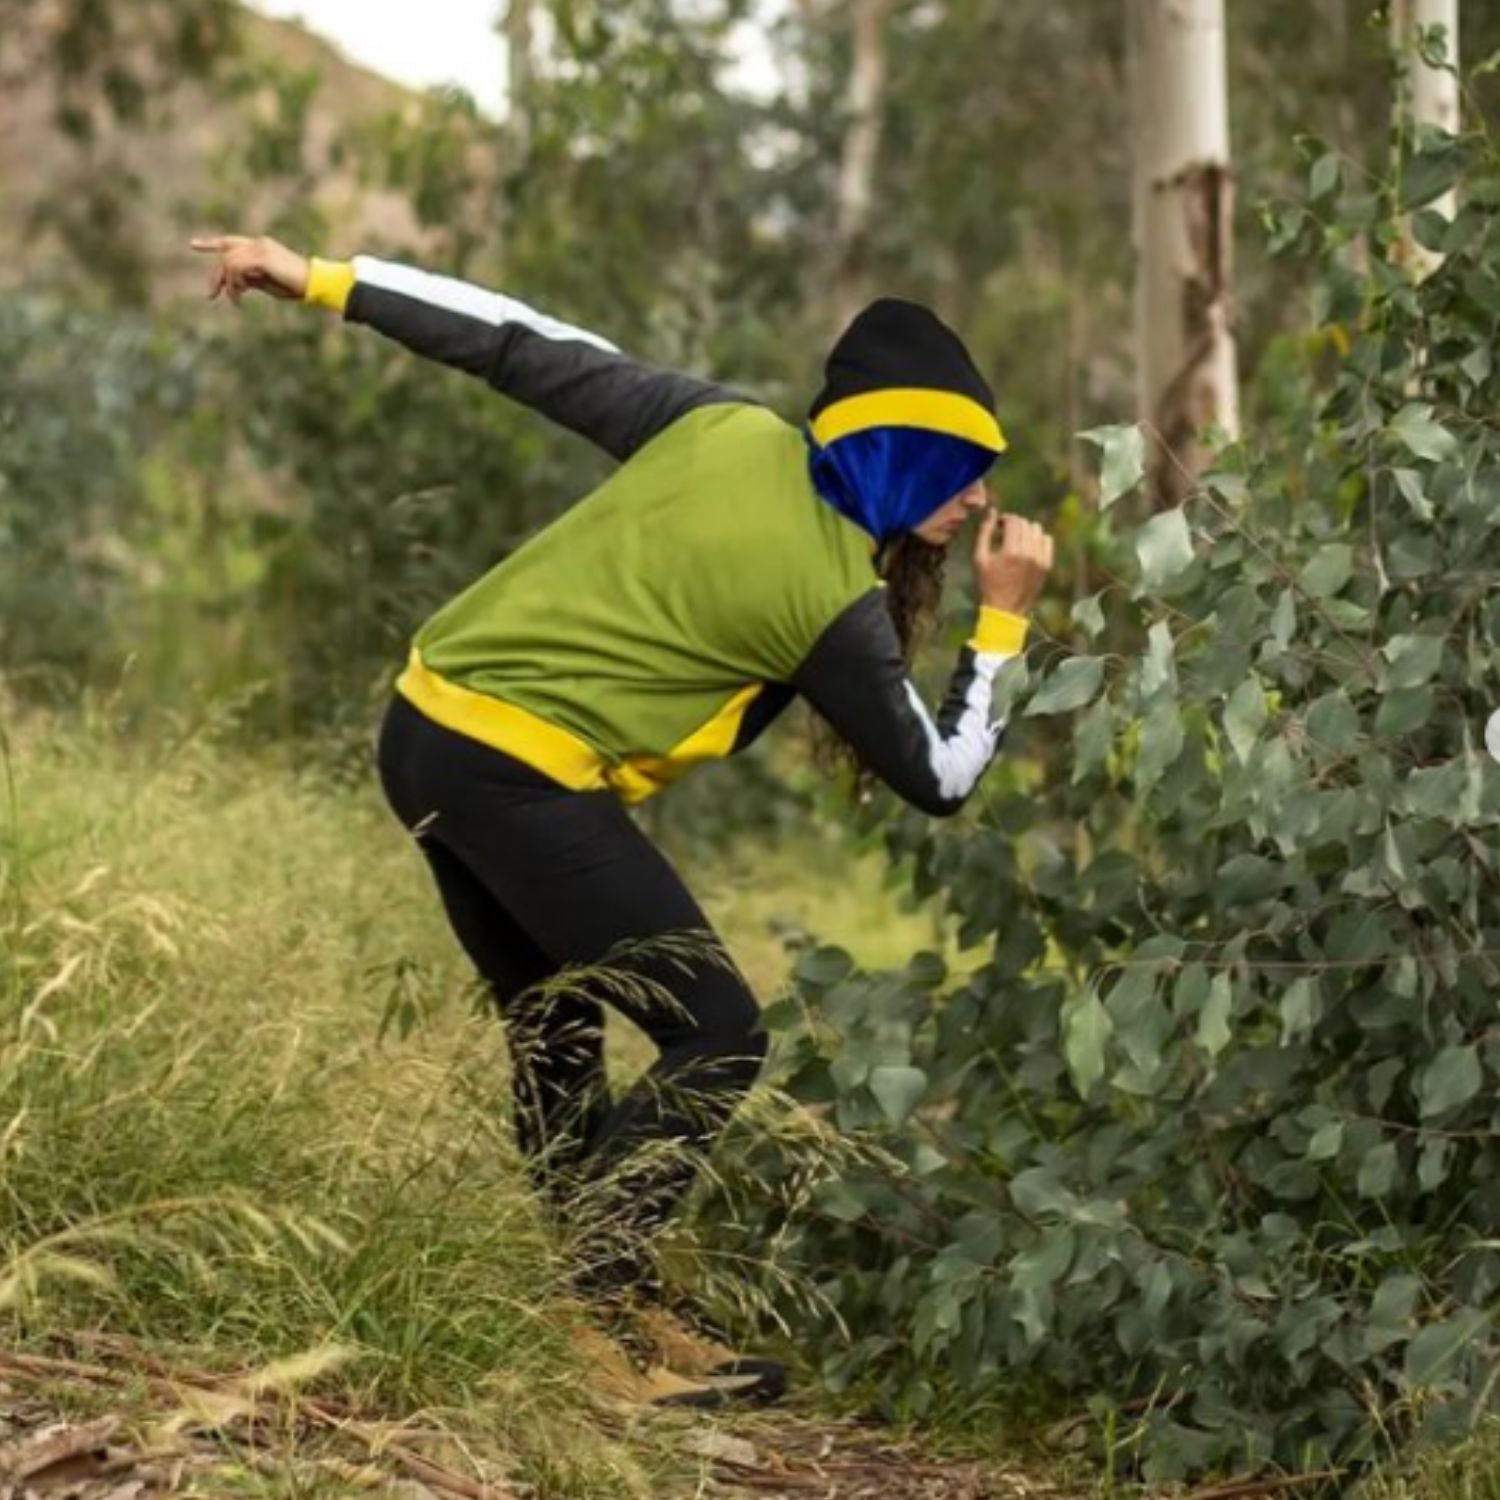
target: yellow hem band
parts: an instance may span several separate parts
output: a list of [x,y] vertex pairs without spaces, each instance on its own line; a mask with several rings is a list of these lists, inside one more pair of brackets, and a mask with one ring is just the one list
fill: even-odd
[[407,665],[395,684],[396,690],[428,717],[441,725],[516,757],[573,790],[594,790],[607,786],[608,763],[598,751],[569,731],[518,706],[451,682],[427,668],[414,645]]
[[333,261],[312,257],[309,262],[309,274],[304,300],[343,313],[356,278],[353,263],[348,261]]
[[413,644],[407,665],[395,683],[396,690],[432,721],[521,760],[570,789],[581,791],[611,789],[627,804],[636,804],[655,794],[699,761],[728,755],[746,709],[764,687],[753,682],[734,694],[718,713],[664,755],[637,755],[615,763],[570,731],[519,706],[453,683],[428,668]]
[[925,388],[894,388],[864,393],[839,400],[826,407],[811,424],[812,435],[819,446],[827,446],[845,436],[875,427],[892,426],[916,427],[960,437],[997,453],[1006,450],[1008,443],[995,416],[977,401],[954,392]]
[[967,643],[977,652],[993,654],[1018,654],[1024,647],[1029,625],[1027,617],[1012,612],[981,604],[975,629]]

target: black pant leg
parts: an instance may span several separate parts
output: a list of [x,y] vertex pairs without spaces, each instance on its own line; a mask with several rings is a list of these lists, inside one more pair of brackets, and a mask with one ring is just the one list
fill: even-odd
[[557,984],[557,968],[456,853],[433,836],[432,824],[423,825],[416,758],[423,731],[397,701],[383,726],[380,751],[381,774],[388,800],[426,858],[453,931],[489,990],[504,1023],[511,1060],[515,1135],[533,1185],[558,1207],[572,1194],[589,1139],[596,1133],[609,1103],[604,1056],[604,1018],[602,1005],[579,985]]
[[[591,1268],[584,1282],[596,1290],[652,1283],[647,1243],[692,1185],[701,1159],[754,1082],[767,1051],[757,1006],[748,985],[680,878],[611,793],[574,794],[557,804],[516,808],[473,806],[448,836],[533,937],[563,964],[585,966],[592,990],[635,1022],[659,1048],[657,1060],[603,1118],[582,1165],[583,1192],[578,1217],[594,1230],[581,1247]],[[508,842],[513,859],[486,854]]]
[[424,721],[410,730],[418,745],[409,786],[409,822],[425,822],[435,840],[452,851],[553,964],[589,971],[588,988],[640,1026],[660,1050],[654,1066],[600,1122],[583,1170],[610,1206],[611,1231],[623,1248],[656,1228],[694,1180],[694,1154],[710,1144],[756,1077],[767,1048],[753,994],[698,905],[664,855],[647,838],[612,792],[571,792],[488,748]]
[[418,839],[431,867],[451,926],[493,996],[505,1027],[511,1062],[515,1135],[532,1183],[559,1208],[575,1190],[589,1140],[596,1134],[609,1102],[604,1056],[604,1007],[578,985],[556,984],[557,970],[454,852],[426,836]]

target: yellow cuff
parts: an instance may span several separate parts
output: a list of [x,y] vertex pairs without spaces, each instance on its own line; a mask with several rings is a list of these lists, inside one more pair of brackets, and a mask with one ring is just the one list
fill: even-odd
[[309,276],[303,300],[343,312],[355,281],[354,267],[351,261],[331,261],[313,257],[309,261]]
[[1023,649],[1030,624],[1026,617],[1009,611],[981,604],[975,629],[967,643],[977,652],[996,654],[1017,654]]

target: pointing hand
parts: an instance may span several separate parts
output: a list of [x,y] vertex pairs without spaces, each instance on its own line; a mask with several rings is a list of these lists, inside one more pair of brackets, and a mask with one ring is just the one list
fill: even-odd
[[194,250],[219,256],[211,278],[208,295],[211,300],[225,291],[236,306],[246,291],[261,291],[283,300],[300,300],[306,293],[309,270],[309,260],[267,236],[222,235],[192,238],[191,246]]

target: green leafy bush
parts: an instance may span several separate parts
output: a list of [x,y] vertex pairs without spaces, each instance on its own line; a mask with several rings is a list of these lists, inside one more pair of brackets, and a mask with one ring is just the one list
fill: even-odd
[[[898,972],[862,973],[836,948],[803,954],[797,994],[772,1012],[789,1090],[849,1132],[882,1140],[891,1165],[834,1176],[781,1142],[746,1141],[731,1188],[759,1206],[745,1253],[819,1267],[835,1312],[806,1330],[833,1385],[875,1384],[888,1404],[920,1415],[947,1389],[1044,1388],[1069,1412],[1088,1404],[1109,1437],[1113,1472],[1158,1481],[1213,1470],[1355,1468],[1407,1435],[1459,1432],[1494,1399],[1500,1214],[1495,1092],[1500,1073],[1500,769],[1483,752],[1484,721],[1500,704],[1500,385],[1493,350],[1500,313],[1500,163],[1461,142],[1429,141],[1383,205],[1318,173],[1319,198],[1272,217],[1279,252],[1319,262],[1315,330],[1278,358],[1304,387],[1256,442],[1228,447],[1185,506],[1120,529],[1110,572],[1134,576],[1072,606],[1076,651],[1045,632],[998,685],[1014,716],[1006,748],[973,817],[939,825],[906,813],[886,833],[917,897],[938,899],[990,961],[956,988],[928,953]],[[1130,429],[1103,430],[1105,533],[1142,461]],[[1385,257],[1400,208],[1446,262],[1420,285]],[[1421,207],[1463,172],[1462,208],[1452,225]],[[1364,272],[1346,249],[1357,236],[1373,243]]]

